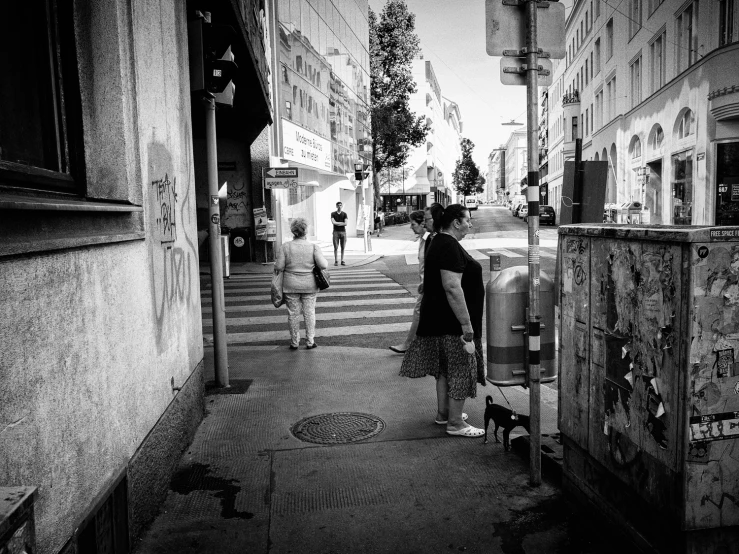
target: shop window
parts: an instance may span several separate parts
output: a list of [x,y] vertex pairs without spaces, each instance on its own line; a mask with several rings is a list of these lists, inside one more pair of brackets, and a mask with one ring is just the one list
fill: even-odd
[[673,203],[673,219],[672,223],[676,225],[691,225],[692,219],[693,183],[693,152],[690,150],[672,155],[672,169],[673,177],[672,181]]
[[716,225],[739,225],[739,142],[717,144],[716,177],[717,196],[716,209]]

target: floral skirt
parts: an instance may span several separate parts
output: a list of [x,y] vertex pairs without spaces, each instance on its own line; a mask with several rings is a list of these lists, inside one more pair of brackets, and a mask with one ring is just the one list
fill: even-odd
[[412,378],[416,378],[431,375],[437,379],[442,376],[447,378],[449,397],[458,400],[476,397],[477,383],[486,386],[485,370],[481,339],[475,338],[475,354],[468,354],[465,350],[459,336],[444,335],[446,336],[416,336],[404,356],[399,375]]

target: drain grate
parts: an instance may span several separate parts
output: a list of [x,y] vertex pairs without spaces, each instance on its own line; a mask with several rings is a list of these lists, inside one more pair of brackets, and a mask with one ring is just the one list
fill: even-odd
[[384,430],[386,424],[380,418],[368,414],[345,412],[334,413],[312,416],[302,419],[292,426],[291,431],[295,437],[305,442],[321,444],[342,444],[360,441],[375,436]]

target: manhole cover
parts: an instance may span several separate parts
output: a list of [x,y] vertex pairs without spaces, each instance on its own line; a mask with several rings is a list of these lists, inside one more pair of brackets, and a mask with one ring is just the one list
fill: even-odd
[[380,433],[385,427],[385,423],[379,418],[373,415],[358,413],[342,412],[338,413],[324,414],[304,418],[292,426],[291,431],[294,436],[302,441],[321,444],[344,444],[368,439]]

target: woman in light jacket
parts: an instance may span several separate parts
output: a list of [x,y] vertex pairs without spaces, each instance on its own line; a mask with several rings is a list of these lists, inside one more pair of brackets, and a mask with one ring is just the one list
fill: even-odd
[[283,282],[283,292],[285,296],[288,310],[288,320],[291,338],[290,349],[297,350],[300,342],[299,319],[302,309],[306,330],[306,349],[312,349],[318,347],[314,340],[315,332],[315,307],[318,290],[312,270],[315,265],[324,270],[329,266],[319,247],[306,239],[307,221],[303,218],[299,217],[291,220],[290,227],[294,236],[293,240],[282,245],[277,255],[275,266],[275,272],[284,271]]

